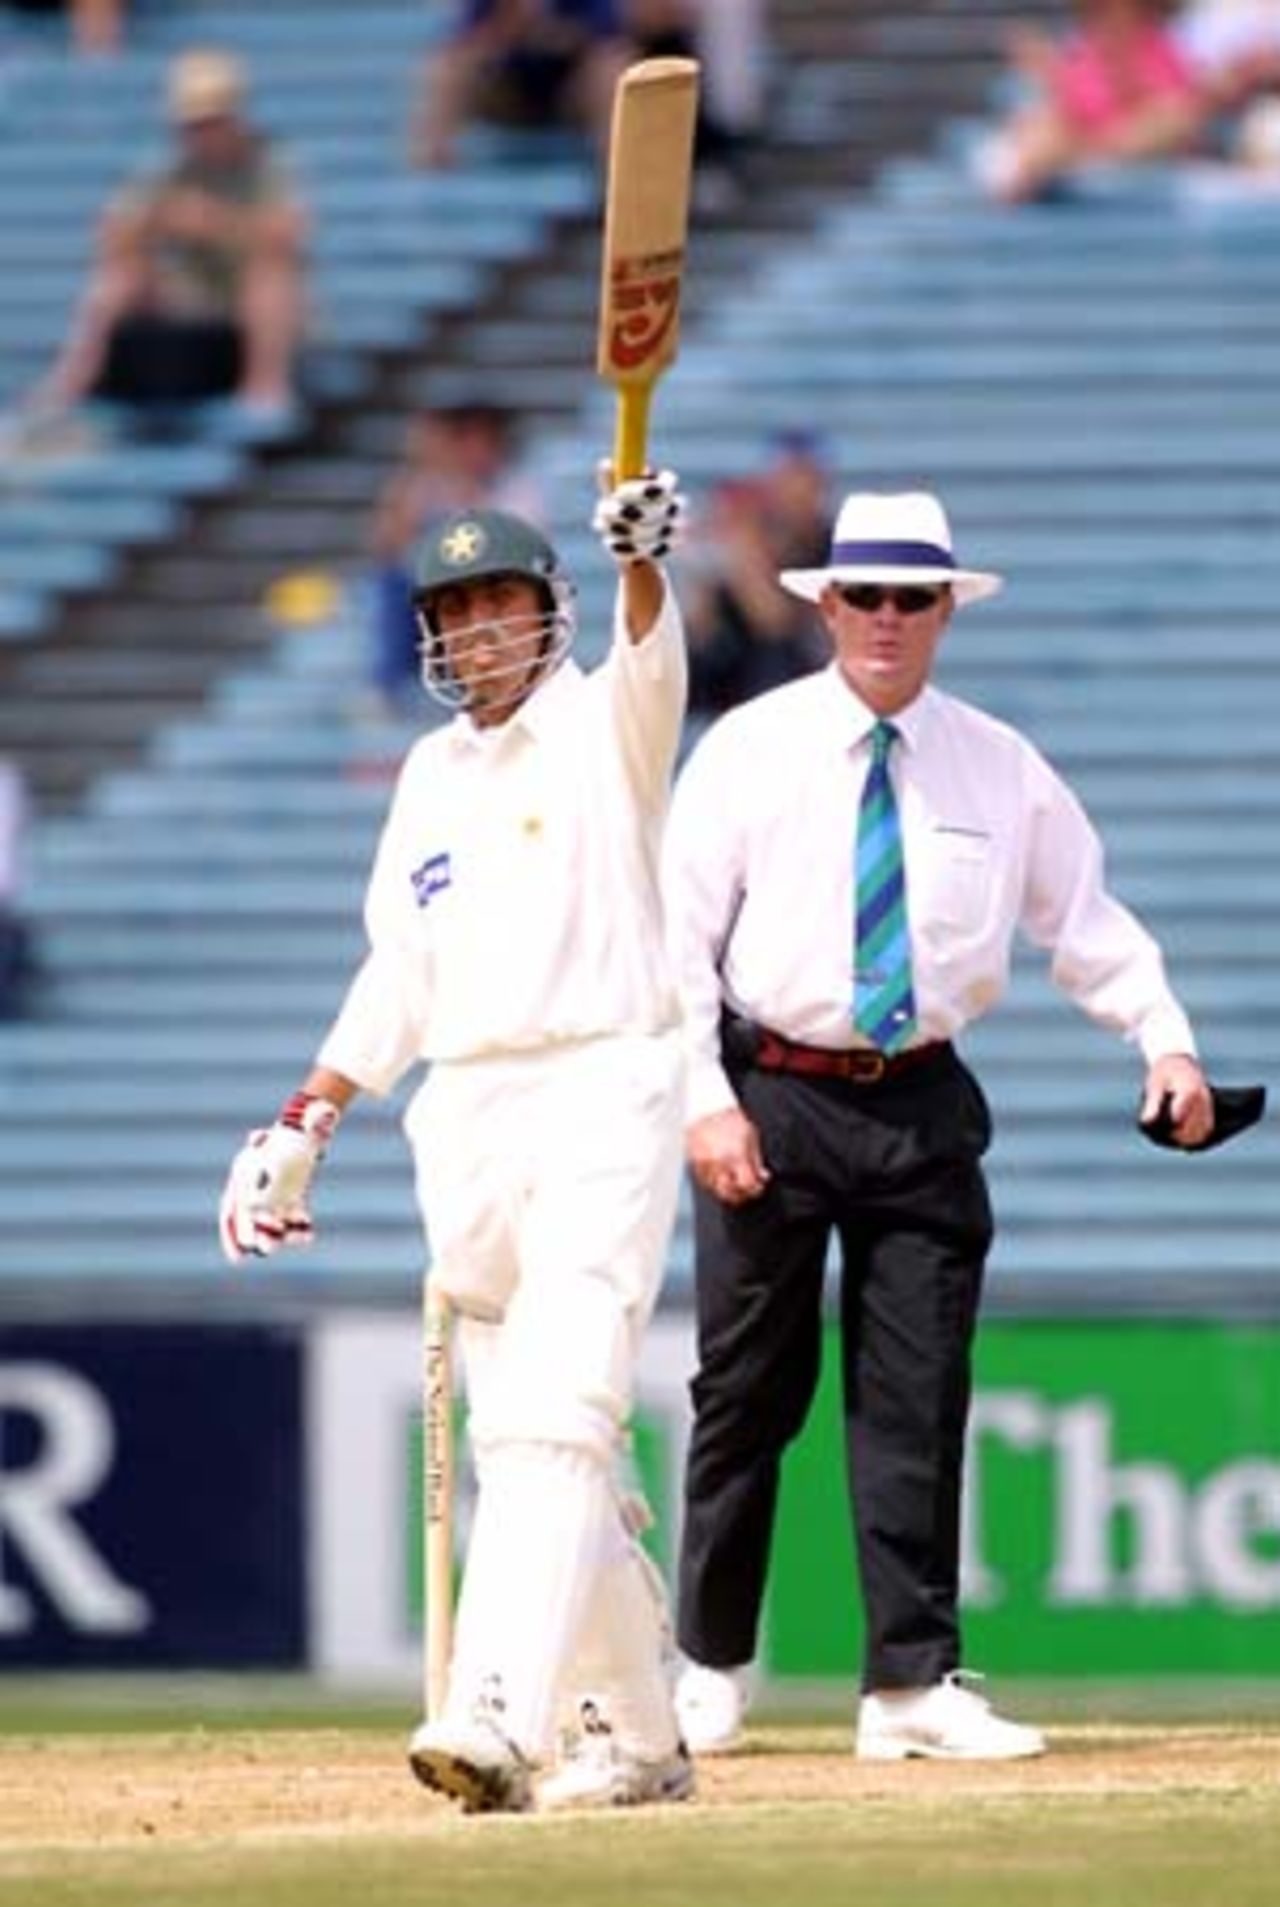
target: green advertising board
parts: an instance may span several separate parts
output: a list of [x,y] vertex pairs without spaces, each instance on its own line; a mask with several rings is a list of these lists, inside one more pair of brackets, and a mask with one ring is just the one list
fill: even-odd
[[[966,1657],[984,1669],[1044,1675],[1280,1674],[1280,1329],[1226,1322],[1061,1321],[991,1322],[980,1331],[970,1437],[963,1561]],[[832,1328],[815,1412],[786,1466],[768,1600],[764,1665],[773,1676],[851,1678],[858,1672],[861,1630],[844,1482],[838,1374]]]
[[[963,1533],[965,1661],[988,1672],[1053,1676],[1280,1675],[1280,1325],[1205,1320],[1039,1319],[993,1319],[979,1330]],[[785,1464],[759,1659],[766,1677],[852,1683],[860,1671],[861,1623],[844,1476],[837,1333],[827,1334],[821,1383],[809,1423]],[[635,1468],[658,1519],[649,1539],[669,1581],[674,1579],[679,1487],[688,1422],[689,1332],[669,1316],[658,1321],[647,1344],[635,1428]],[[421,1613],[417,1448],[410,1465],[409,1622],[415,1629]],[[463,1474],[459,1505],[459,1548],[469,1520],[469,1482]]]

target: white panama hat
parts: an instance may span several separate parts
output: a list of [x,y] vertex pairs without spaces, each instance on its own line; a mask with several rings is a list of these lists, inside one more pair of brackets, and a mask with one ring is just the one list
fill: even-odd
[[827,567],[819,569],[787,569],[779,574],[785,590],[815,604],[829,584],[862,583],[907,584],[950,584],[957,605],[965,605],[993,595],[1003,587],[1003,576],[959,567],[952,553],[950,525],[939,499],[924,491],[895,494],[853,493],[846,497],[838,513]]

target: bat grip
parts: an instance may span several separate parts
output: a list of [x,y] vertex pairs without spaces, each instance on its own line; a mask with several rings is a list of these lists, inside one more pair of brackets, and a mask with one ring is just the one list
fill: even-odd
[[639,476],[645,469],[647,453],[647,434],[652,384],[622,384],[618,390],[615,444],[613,461],[615,482]]

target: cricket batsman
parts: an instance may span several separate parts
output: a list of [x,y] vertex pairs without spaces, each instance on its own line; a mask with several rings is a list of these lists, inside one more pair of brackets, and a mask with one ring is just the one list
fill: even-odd
[[[662,565],[684,516],[674,472],[608,482],[593,522],[619,572],[612,641],[602,665],[586,673],[571,659],[575,592],[555,550],[536,528],[514,516],[482,508],[433,526],[417,552],[415,597],[425,686],[455,711],[452,721],[420,739],[405,758],[371,872],[365,911],[369,950],[302,1086],[234,1158],[220,1207],[221,1239],[231,1261],[311,1240],[310,1182],[358,1091],[385,1094],[420,1061],[430,1068],[405,1115],[435,1281],[458,1316],[478,1488],[444,1711],[413,1734],[408,1758],[419,1780],[475,1811],[675,1801],[692,1792],[693,1770],[676,1724],[664,1645],[664,1601],[622,1512],[613,1474],[631,1403],[637,1353],[661,1277],[681,1172],[682,1078],[675,997],[664,958],[657,886],[659,846],[685,704],[686,664],[681,620]],[[602,1698],[557,1766],[552,1752],[559,1702],[585,1663]]]

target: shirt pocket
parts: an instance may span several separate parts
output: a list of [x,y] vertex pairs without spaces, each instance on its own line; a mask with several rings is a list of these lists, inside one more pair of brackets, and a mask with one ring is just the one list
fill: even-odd
[[933,928],[949,933],[977,934],[988,915],[993,879],[994,845],[991,836],[976,828],[936,823],[928,835],[923,927],[926,934]]

